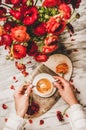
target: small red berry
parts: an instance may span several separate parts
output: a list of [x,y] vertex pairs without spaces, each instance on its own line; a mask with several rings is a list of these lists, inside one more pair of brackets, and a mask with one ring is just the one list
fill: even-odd
[[33,122],[33,120],[29,119],[29,123],[32,124]]
[[8,118],[4,118],[4,121],[7,122],[8,120]]
[[44,124],[44,120],[40,120],[40,125],[43,125]]
[[57,117],[59,121],[64,121],[63,115],[62,115],[61,111],[57,111]]
[[2,104],[2,108],[5,109],[9,108],[8,107],[6,104]]
[[24,76],[25,77],[29,75],[29,73],[24,70],[23,69],[22,73]]
[[33,62],[29,61],[26,63],[29,64]]
[[68,114],[64,115],[68,118],[69,117]]
[[10,87],[10,89],[16,90],[15,89],[15,88],[12,84]]
[[16,78],[17,77],[13,76],[13,79],[16,80]]

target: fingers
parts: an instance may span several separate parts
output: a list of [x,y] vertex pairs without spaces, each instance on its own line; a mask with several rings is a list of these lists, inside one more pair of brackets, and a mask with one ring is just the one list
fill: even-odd
[[30,95],[31,91],[33,86],[30,84],[27,88],[27,94]]
[[60,90],[62,90],[62,85],[57,82],[54,82],[55,87],[56,87]]
[[61,84],[65,84],[65,86],[68,82],[63,78],[59,76],[53,76],[54,78],[59,80],[63,83]]
[[24,94],[25,90],[26,89],[22,86],[23,87],[20,87],[17,89],[16,90],[14,94],[14,95],[17,94]]
[[30,95],[32,89],[32,85],[31,84],[29,85],[20,87],[15,91],[14,95],[23,95],[27,93],[27,95]]
[[27,96],[27,99],[30,95],[32,89],[32,85],[30,83],[28,86],[27,84],[27,89],[26,89],[24,94],[26,98]]
[[23,87],[19,87],[17,90],[17,92],[22,93],[24,91],[24,87],[22,86]]

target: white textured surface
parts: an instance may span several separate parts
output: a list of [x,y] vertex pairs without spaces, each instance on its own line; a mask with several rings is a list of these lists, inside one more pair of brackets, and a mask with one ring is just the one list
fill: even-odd
[[[63,33],[62,38],[62,44],[66,45],[65,46],[64,52],[66,48],[66,50],[71,50],[72,52],[72,53],[68,55],[71,59],[73,63],[74,70],[73,71],[72,78],[74,82],[74,84],[78,89],[81,92],[77,96],[80,101],[83,105],[86,105],[86,0],[83,0],[79,9],[80,10],[76,10],[80,13],[81,17],[81,18],[74,22],[73,21],[74,30],[75,28],[75,33],[73,37],[71,38],[70,38],[68,33],[67,32]],[[16,69],[13,61],[6,61],[5,59],[6,51],[4,51],[3,47],[0,47],[0,130],[2,130],[2,128],[4,125],[4,118],[8,117],[10,112],[15,112],[14,106],[13,95],[14,90],[11,90],[10,87],[12,85],[16,86],[14,87],[16,88],[20,86],[25,82],[23,81],[29,80],[30,77],[29,76],[25,78],[24,78],[20,72]],[[32,130],[53,130],[51,129],[58,130],[63,130],[63,129],[67,130],[71,130],[71,128],[68,122],[68,120],[69,119],[65,118],[65,122],[61,123],[57,120],[56,113],[57,110],[61,110],[63,112],[67,105],[61,98],[47,113],[33,120],[33,124],[31,124],[27,123],[26,128]],[[27,59],[26,57],[25,61],[32,61],[32,63],[27,66],[27,71],[30,73],[34,72],[33,71],[33,67],[34,69],[36,64],[37,65],[32,58]],[[4,110],[2,108],[2,104],[4,103],[8,105],[8,109]],[[40,126],[39,123],[40,119],[42,119],[46,122],[44,124]],[[15,82],[13,79],[13,76],[15,76],[18,81],[19,82]],[[75,39],[75,41],[71,41],[71,39]],[[74,51],[76,49],[79,51]]]

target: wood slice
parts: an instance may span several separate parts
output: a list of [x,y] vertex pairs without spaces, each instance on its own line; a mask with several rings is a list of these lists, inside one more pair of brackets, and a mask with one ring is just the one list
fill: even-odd
[[[68,65],[68,71],[64,76],[64,77],[66,80],[70,80],[72,74],[73,66],[72,68],[72,63],[68,56],[67,56],[63,54],[53,54],[55,55],[51,55],[47,61],[48,62],[43,63],[47,66],[49,67],[47,68],[49,68],[55,72],[56,73],[56,66],[60,64],[65,63]],[[62,76],[62,74],[58,73],[57,74],[60,76]]]

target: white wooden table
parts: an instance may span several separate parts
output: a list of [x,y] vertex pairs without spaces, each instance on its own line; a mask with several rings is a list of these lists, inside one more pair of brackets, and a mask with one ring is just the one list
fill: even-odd
[[[63,43],[65,47],[64,51],[67,50],[68,50],[69,53],[71,50],[71,53],[67,55],[71,58],[71,59],[73,63],[73,71],[72,78],[73,82],[76,87],[81,92],[77,96],[80,101],[80,103],[86,106],[86,5],[86,0],[83,0],[80,7],[77,11],[80,13],[81,17],[77,21],[73,22],[73,24],[75,31],[74,36],[73,36],[70,38],[68,33],[67,32],[63,33],[62,38],[62,43]],[[8,117],[10,113],[14,113],[15,111],[13,97],[14,90],[9,88],[12,86],[10,85],[14,85],[16,89],[17,88],[23,84],[25,80],[26,81],[29,80],[30,76],[24,77],[23,76],[20,72],[21,71],[17,70],[13,61],[9,61],[5,60],[5,57],[7,52],[5,51],[4,51],[3,47],[0,47],[0,130],[4,127],[5,121],[3,120]],[[27,121],[26,127],[25,125],[26,130],[53,130],[51,129],[58,130],[63,130],[63,129],[67,130],[71,130],[70,123],[69,125],[69,120],[66,116],[64,122],[59,122],[56,116],[56,111],[60,110],[62,113],[67,106],[67,104],[60,98],[59,100],[48,112],[41,116],[37,118],[33,119],[33,123],[31,125],[27,119]],[[30,75],[34,70],[38,64],[30,57],[29,59],[27,58],[24,59],[26,63],[26,60],[30,61],[32,62],[27,65],[27,71],[28,71]],[[2,104],[6,104],[8,107],[8,108],[4,110],[2,107]],[[39,124],[40,120],[44,120],[44,124],[42,125]],[[12,77],[16,77],[16,79],[14,78]],[[72,40],[73,39],[75,40]],[[85,107],[84,108],[85,110]]]

